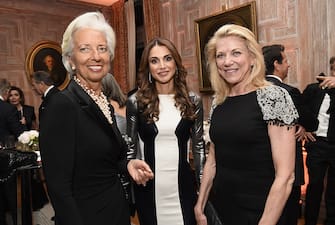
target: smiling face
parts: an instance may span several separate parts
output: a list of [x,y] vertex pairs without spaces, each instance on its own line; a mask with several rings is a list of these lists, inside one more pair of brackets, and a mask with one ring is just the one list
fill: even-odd
[[162,93],[159,91],[163,89],[170,93],[173,91],[174,85],[174,81],[173,79],[176,72],[176,63],[173,57],[171,52],[167,47],[163,46],[155,45],[150,51],[148,59],[150,72],[156,83],[155,82],[158,92]]
[[70,63],[72,67],[75,67],[76,73],[77,78],[90,88],[93,88],[98,82],[100,87],[100,82],[105,75],[109,72],[110,68],[110,54],[107,47],[107,42],[105,34],[99,31],[93,29],[87,28],[83,28],[75,32],[73,36],[73,43],[74,45],[72,54],[70,57]]
[[249,75],[250,77],[251,68],[255,60],[250,53],[246,45],[244,40],[238,37],[234,36],[228,36],[218,39],[216,46],[216,62],[220,76],[233,88],[243,88],[247,85],[246,82]]

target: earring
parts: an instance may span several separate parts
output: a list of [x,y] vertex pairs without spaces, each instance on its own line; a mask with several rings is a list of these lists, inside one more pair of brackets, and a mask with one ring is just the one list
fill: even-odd
[[148,76],[149,83],[152,83],[152,76],[150,72],[149,71]]
[[178,75],[178,68],[176,68],[176,70],[175,74]]
[[74,72],[76,68],[74,65],[73,66],[72,64],[71,68]]

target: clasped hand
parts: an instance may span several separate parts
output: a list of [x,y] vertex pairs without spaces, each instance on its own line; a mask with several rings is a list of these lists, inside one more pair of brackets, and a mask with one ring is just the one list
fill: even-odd
[[145,183],[151,179],[153,179],[154,175],[148,164],[145,161],[137,159],[132,159],[134,160],[130,160],[127,166],[128,170],[129,173],[132,178],[137,184],[141,184],[144,186],[147,184]]

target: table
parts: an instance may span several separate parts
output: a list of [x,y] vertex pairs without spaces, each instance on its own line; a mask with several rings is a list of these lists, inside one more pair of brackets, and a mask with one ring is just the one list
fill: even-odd
[[37,164],[35,165],[31,165],[19,167],[17,170],[17,225],[33,225],[32,210],[32,199],[31,188],[32,170],[41,168],[41,164]]

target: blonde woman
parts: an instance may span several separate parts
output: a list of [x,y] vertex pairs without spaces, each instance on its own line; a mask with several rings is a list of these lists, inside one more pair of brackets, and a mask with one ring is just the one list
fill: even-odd
[[206,50],[212,86],[215,92],[214,107],[211,117],[210,136],[211,141],[209,153],[204,169],[199,196],[195,209],[195,213],[198,225],[207,225],[207,220],[204,211],[207,200],[211,201],[224,225],[252,225],[261,224],[272,225],[276,224],[291,190],[294,179],[295,145],[294,126],[298,116],[297,112],[291,99],[286,90],[279,87],[270,85],[265,79],[265,68],[262,52],[251,31],[241,26],[235,25],[225,25],[218,29],[207,45]]

